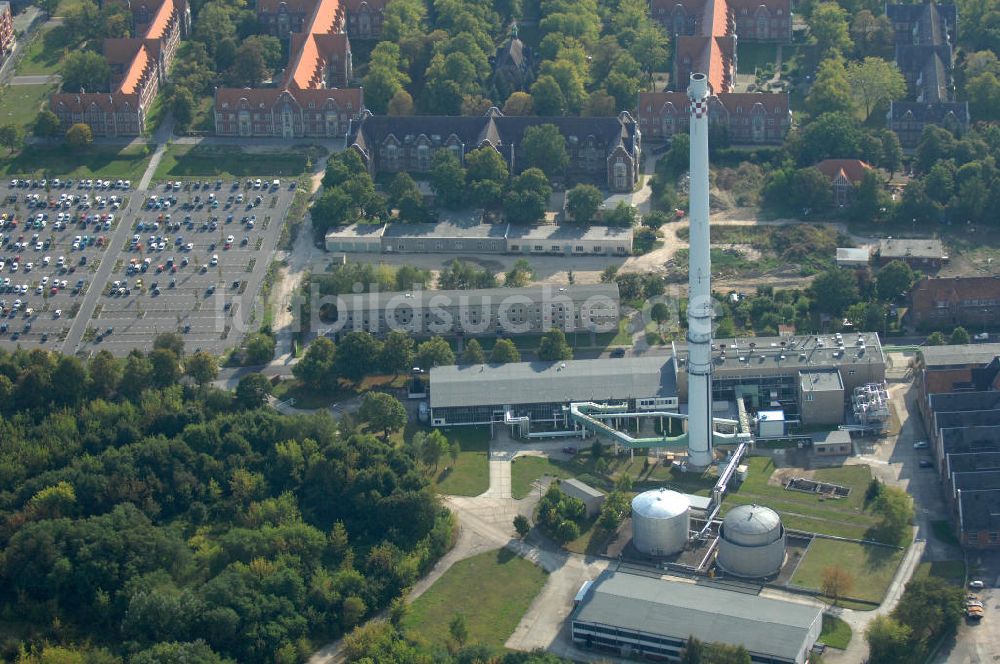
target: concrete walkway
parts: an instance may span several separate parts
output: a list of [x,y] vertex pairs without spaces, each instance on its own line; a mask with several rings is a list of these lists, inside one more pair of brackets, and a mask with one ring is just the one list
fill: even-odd
[[[95,309],[102,294],[103,284],[106,284],[114,269],[115,260],[102,260],[96,272],[90,280],[91,287],[85,293],[62,346],[62,353],[67,354],[75,354],[80,347],[84,333],[92,318]],[[173,127],[172,117],[167,117],[154,137],[158,142],[158,146],[138,185],[135,190],[143,191],[147,188],[160,162]],[[109,242],[112,247],[124,246],[128,237],[132,232],[129,212],[139,208],[141,201],[136,200],[137,196],[133,190],[128,205],[120,212],[118,226],[112,231]]]
[[56,74],[50,75],[36,75],[14,76],[8,84],[12,86],[55,84],[61,82],[61,75]]

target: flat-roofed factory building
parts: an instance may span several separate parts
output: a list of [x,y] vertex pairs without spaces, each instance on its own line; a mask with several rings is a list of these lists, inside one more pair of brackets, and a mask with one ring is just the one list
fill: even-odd
[[783,601],[685,581],[608,571],[596,579],[570,616],[572,639],[578,647],[639,659],[678,661],[690,636],[704,642],[718,642],[746,647],[754,664],[805,664],[822,630],[822,607]]
[[532,423],[562,428],[571,427],[567,405],[572,402],[625,403],[631,408],[650,410],[659,409],[676,411],[678,407],[676,375],[676,365],[671,358],[654,362],[640,356],[610,360],[568,360],[564,362],[527,362],[498,365],[440,366],[430,370],[431,423],[435,426],[502,424],[512,418],[528,417]]

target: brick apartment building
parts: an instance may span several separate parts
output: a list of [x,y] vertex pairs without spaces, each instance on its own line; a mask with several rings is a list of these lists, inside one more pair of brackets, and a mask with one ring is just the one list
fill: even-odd
[[190,29],[190,11],[185,0],[151,0],[130,5],[135,33],[142,37],[106,39],[103,44],[103,53],[111,69],[110,93],[78,91],[53,94],[50,100],[51,109],[59,118],[64,130],[77,123],[88,124],[95,136],[115,136],[138,135],[145,130],[146,115],[166,75],[182,36],[186,36]]
[[[268,33],[281,39],[286,39],[293,33],[305,31],[307,22],[316,8],[319,0],[259,0],[257,4],[257,15],[258,21]],[[343,18],[337,29],[344,30],[355,39],[381,39],[386,0],[346,0],[343,4]]]
[[956,326],[964,326],[976,329],[983,327],[996,327],[1000,322],[1000,277],[956,277],[952,278],[923,278],[911,290],[911,305],[908,314],[912,323],[921,329],[951,329]]
[[[783,141],[791,125],[792,118],[787,94],[733,93],[723,93],[709,97],[709,118],[712,125],[726,128],[732,142],[742,144],[777,144]],[[653,141],[669,139],[673,134],[688,131],[689,113],[686,92],[644,92],[639,94],[639,118],[640,128],[646,138]]]
[[789,0],[710,0],[651,0],[651,16],[663,25],[666,31],[674,36],[703,34],[703,26],[706,16],[715,16],[717,12],[724,13],[733,26],[736,35],[741,39],[757,41],[769,41],[790,42],[792,37],[792,12]]
[[922,348],[917,364],[918,406],[929,437],[931,451],[950,510],[953,529],[963,547],[969,549],[1000,549],[1000,356],[1000,344],[987,343],[961,346],[938,346]]
[[[306,137],[331,138],[345,135],[352,120],[357,119],[364,106],[361,88],[346,88],[353,76],[353,66],[349,40],[343,29],[345,22],[345,5],[338,0],[320,0],[309,4],[299,2],[279,3],[275,12],[263,14],[268,18],[260,20],[275,34],[289,38],[289,64],[280,85],[273,88],[220,88],[216,90],[214,107],[216,134],[226,136],[298,138]],[[263,3],[257,8],[260,17],[262,8],[274,7]],[[307,7],[310,13],[307,18],[300,17]]]
[[439,150],[452,150],[461,161],[469,151],[485,146],[492,147],[503,156],[512,175],[524,169],[521,159],[521,142],[527,128],[543,124],[554,124],[566,140],[569,157],[568,176],[591,180],[613,191],[630,192],[637,182],[641,152],[640,133],[634,119],[626,111],[615,117],[506,117],[493,107],[483,116],[374,116],[366,111],[348,144],[360,154],[371,173],[407,171],[412,172],[426,172],[430,170],[434,153]]
[[651,9],[653,17],[662,23],[674,36],[675,49],[672,82],[673,91],[639,93],[638,116],[640,128],[650,140],[667,140],[676,132],[688,130],[688,114],[686,89],[691,73],[701,72],[707,75],[712,94],[709,100],[710,121],[716,126],[726,128],[733,143],[781,143],[791,125],[788,94],[734,93],[737,68],[737,39],[742,38],[754,40],[791,41],[791,15],[788,0],[778,0],[754,6],[742,0],[690,0],[671,3],[666,0],[654,0]]
[[958,133],[965,131],[970,123],[968,103],[955,101],[952,75],[954,38],[957,34],[957,9],[954,4],[940,5],[932,2],[914,4],[886,4],[886,14],[893,24],[895,45],[895,61],[907,82],[910,99],[891,102],[887,117],[888,125],[899,137],[901,145],[905,148],[915,148],[926,125],[940,125]]

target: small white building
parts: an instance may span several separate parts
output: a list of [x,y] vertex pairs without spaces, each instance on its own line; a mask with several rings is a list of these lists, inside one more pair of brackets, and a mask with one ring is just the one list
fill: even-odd
[[604,493],[576,479],[567,479],[560,482],[560,490],[567,496],[581,500],[584,504],[586,508],[586,513],[588,518],[597,514],[600,510],[606,498]]
[[785,434],[785,418],[783,410],[771,410],[767,411],[758,411],[758,437],[763,438],[782,438]]

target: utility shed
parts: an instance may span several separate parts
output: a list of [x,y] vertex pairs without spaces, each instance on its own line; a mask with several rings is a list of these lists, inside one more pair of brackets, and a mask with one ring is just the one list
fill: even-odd
[[745,646],[754,662],[767,662],[771,664],[804,664],[822,629],[822,609],[818,606],[782,601],[691,582],[609,571],[600,576],[570,616],[573,641],[579,646],[611,652],[625,657],[643,655],[658,659],[679,659],[690,635],[704,642],[717,642]]
[[576,479],[567,479],[560,482],[560,490],[567,496],[581,500],[584,504],[586,508],[586,513],[588,517],[592,517],[599,512],[606,498],[604,493]]

